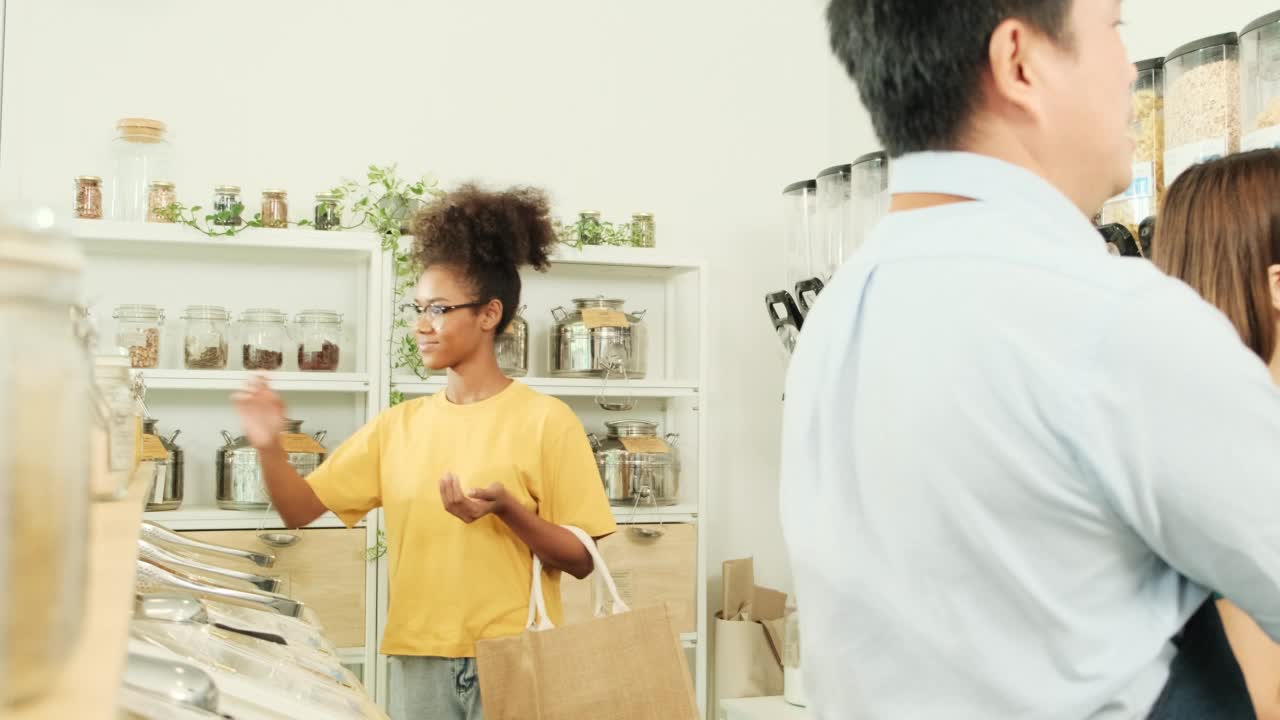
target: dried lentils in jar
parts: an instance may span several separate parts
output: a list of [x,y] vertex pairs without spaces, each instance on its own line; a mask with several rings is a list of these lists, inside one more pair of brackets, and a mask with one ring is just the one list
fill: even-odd
[[164,322],[164,310],[157,305],[121,305],[114,310],[113,317],[118,321],[115,338],[117,346],[127,351],[132,368],[153,369],[159,366],[161,328]]
[[74,210],[77,218],[86,219],[102,219],[103,202],[101,186],[101,178],[97,176],[80,176],[75,178],[76,193]]
[[224,307],[205,305],[195,305],[186,307],[182,317],[185,322],[183,349],[184,364],[187,369],[225,369],[228,355],[227,330],[228,312]]
[[295,319],[298,344],[297,358],[299,371],[335,371],[339,368],[342,337],[342,316],[335,312],[323,310],[303,310]]
[[287,191],[280,189],[263,190],[261,205],[260,219],[263,226],[269,228],[285,228],[288,224],[288,214]]
[[151,183],[149,187],[148,202],[147,222],[162,223],[172,222],[169,216],[163,212],[176,202],[175,184],[168,181],[159,180]]

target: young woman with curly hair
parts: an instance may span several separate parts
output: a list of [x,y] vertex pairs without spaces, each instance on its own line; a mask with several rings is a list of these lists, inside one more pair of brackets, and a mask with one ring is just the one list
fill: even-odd
[[284,402],[258,378],[234,399],[248,439],[259,452],[267,488],[281,517],[289,527],[304,526],[330,510],[351,527],[377,506],[385,511],[390,574],[390,604],[381,653],[391,656],[391,713],[394,720],[434,719],[478,720],[482,715],[474,657],[477,640],[520,634],[526,621],[534,553],[547,568],[544,584],[553,621],[560,616],[559,578],[562,571],[582,579],[594,569],[588,551],[562,525],[575,525],[598,539],[617,530],[583,426],[566,404],[503,376],[494,354],[494,339],[512,321],[521,296],[520,267],[546,270],[554,240],[544,193],[527,187],[492,193],[468,184],[423,209],[414,220],[414,256],[421,270],[414,303],[418,349],[427,368],[448,371],[444,391],[391,407],[339,446],[321,467],[305,479],[295,473],[277,439],[285,418]]

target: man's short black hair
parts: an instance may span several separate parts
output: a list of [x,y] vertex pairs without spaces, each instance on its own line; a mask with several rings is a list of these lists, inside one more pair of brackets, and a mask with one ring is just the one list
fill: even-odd
[[981,75],[989,66],[989,45],[995,29],[1006,19],[1019,18],[1056,40],[1066,42],[1072,0],[832,0],[826,10],[832,49],[856,84],[879,136],[891,158],[910,152],[952,149],[962,137],[977,101]]

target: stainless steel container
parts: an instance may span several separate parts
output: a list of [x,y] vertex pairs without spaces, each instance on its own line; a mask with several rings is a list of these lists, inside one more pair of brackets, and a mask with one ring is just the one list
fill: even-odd
[[83,257],[71,242],[48,229],[48,222],[38,216],[0,227],[0,345],[0,674],[0,716],[6,716],[5,706],[44,695],[60,675],[78,637],[84,615],[90,468],[89,463],[91,361],[85,343],[90,334],[87,322],[73,320],[69,308],[80,300]]
[[[216,452],[216,501],[219,508],[233,510],[260,510],[268,507],[270,500],[262,475],[257,452],[243,436],[232,438],[225,430],[222,434],[226,444]],[[321,443],[326,433],[322,431],[307,436],[301,432],[302,420],[287,420],[285,430],[280,437],[290,463],[303,478],[319,467],[326,455]]]
[[182,449],[176,444],[176,440],[181,431],[176,429],[168,439],[160,435],[157,429],[158,420],[154,418],[143,418],[143,436],[152,436],[164,450],[164,460],[152,460],[155,466],[155,471],[150,489],[146,497],[146,511],[166,511],[178,509],[182,504],[184,489],[184,454]]
[[647,372],[647,328],[643,322],[644,310],[628,314],[624,309],[625,300],[598,297],[573,299],[574,309],[571,313],[560,306],[551,311],[555,321],[551,332],[549,372],[552,376],[578,378],[641,379]]
[[498,364],[503,373],[509,377],[525,377],[528,373],[528,322],[521,316],[526,306],[521,306],[506,329],[495,338],[495,352]]
[[680,465],[676,445],[679,435],[672,433],[662,438],[657,437],[657,423],[641,420],[607,422],[608,436],[602,440],[594,434],[589,435],[608,500],[614,505],[651,504],[663,506],[677,504],[679,496]]

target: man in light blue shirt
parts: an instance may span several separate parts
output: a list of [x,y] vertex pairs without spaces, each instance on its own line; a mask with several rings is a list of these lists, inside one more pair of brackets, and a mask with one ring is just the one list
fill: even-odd
[[826,289],[808,318],[790,366],[786,395],[781,494],[783,524],[801,610],[805,676],[816,715],[824,720],[1177,717],[1170,671],[1178,652],[1172,640],[1214,590],[1232,599],[1276,639],[1280,630],[1280,398],[1266,370],[1219,312],[1145,261],[1111,257],[1087,217],[1129,183],[1132,145],[1126,136],[1132,69],[1118,33],[1119,0],[832,0],[828,14],[834,49],[849,69],[891,157],[892,213]]

